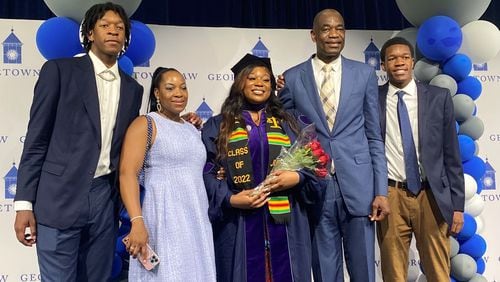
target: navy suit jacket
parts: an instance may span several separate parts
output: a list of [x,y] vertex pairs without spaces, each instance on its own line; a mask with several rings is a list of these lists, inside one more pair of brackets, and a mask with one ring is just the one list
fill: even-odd
[[[85,208],[101,149],[101,134],[99,104],[94,70],[91,58],[87,55],[82,57],[47,61],[43,66],[35,87],[28,128],[18,172],[16,200],[32,201],[37,222],[54,228],[63,229],[70,227]],[[132,78],[120,70],[121,79],[119,105],[113,135],[110,155],[111,169],[117,171],[122,141],[127,127],[138,114],[142,100],[143,88]]]
[[280,99],[286,109],[295,109],[307,116],[315,123],[319,140],[325,150],[334,161],[338,181],[343,199],[350,214],[356,216],[365,216],[371,213],[371,203],[376,195],[387,195],[387,169],[384,144],[380,132],[377,80],[374,69],[368,65],[341,57],[342,63],[342,72],[340,98],[333,131],[329,130],[313,73],[312,64],[310,59],[288,70],[284,73],[286,84],[280,93]]
[[[454,211],[464,211],[464,179],[455,124],[454,108],[451,96],[448,90],[446,89],[417,82],[418,118],[418,130],[420,163],[429,183],[434,197],[441,214],[451,228],[453,214]],[[379,95],[381,111],[381,122],[382,134],[385,140],[386,126],[386,100],[388,88],[388,83],[379,87]]]

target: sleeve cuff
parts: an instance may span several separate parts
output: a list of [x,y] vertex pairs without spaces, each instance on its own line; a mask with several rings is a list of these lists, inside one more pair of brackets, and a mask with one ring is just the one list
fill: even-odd
[[29,210],[33,210],[33,207],[31,202],[27,201],[14,201],[14,210],[16,211]]

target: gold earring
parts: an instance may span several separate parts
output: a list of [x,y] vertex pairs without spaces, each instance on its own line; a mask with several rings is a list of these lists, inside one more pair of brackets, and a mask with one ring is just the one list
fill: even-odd
[[161,112],[162,108],[159,98],[157,96],[156,101],[156,108],[158,112]]

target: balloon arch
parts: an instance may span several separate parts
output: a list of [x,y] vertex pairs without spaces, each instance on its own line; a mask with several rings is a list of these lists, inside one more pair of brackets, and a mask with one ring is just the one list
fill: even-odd
[[[470,75],[473,63],[482,64],[494,58],[500,50],[500,32],[496,26],[488,21],[478,20],[486,10],[492,0],[443,0],[439,1],[427,0],[396,0],[398,7],[407,20],[415,26],[401,31],[394,36],[403,37],[412,43],[417,51],[414,75],[418,80],[449,89],[453,99],[460,150],[464,171],[465,187],[465,209],[463,230],[454,238],[450,237],[451,251],[451,281],[469,281],[473,282],[488,281],[483,275],[485,268],[485,263],[482,257],[485,253],[487,243],[481,235],[484,225],[481,216],[485,204],[479,195],[482,190],[482,178],[485,172],[485,163],[478,155],[479,150],[477,142],[484,132],[483,122],[477,115],[477,107],[475,103],[482,93],[482,85],[478,79]],[[425,273],[417,277],[409,277],[408,281],[426,282]],[[479,42],[489,42],[483,45]]]

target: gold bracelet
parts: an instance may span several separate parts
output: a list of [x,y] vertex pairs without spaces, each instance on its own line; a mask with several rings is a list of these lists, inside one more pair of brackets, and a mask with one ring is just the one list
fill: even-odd
[[137,216],[135,216],[130,219],[130,222],[132,222],[137,219],[142,218],[143,220],[143,216],[141,215]]

